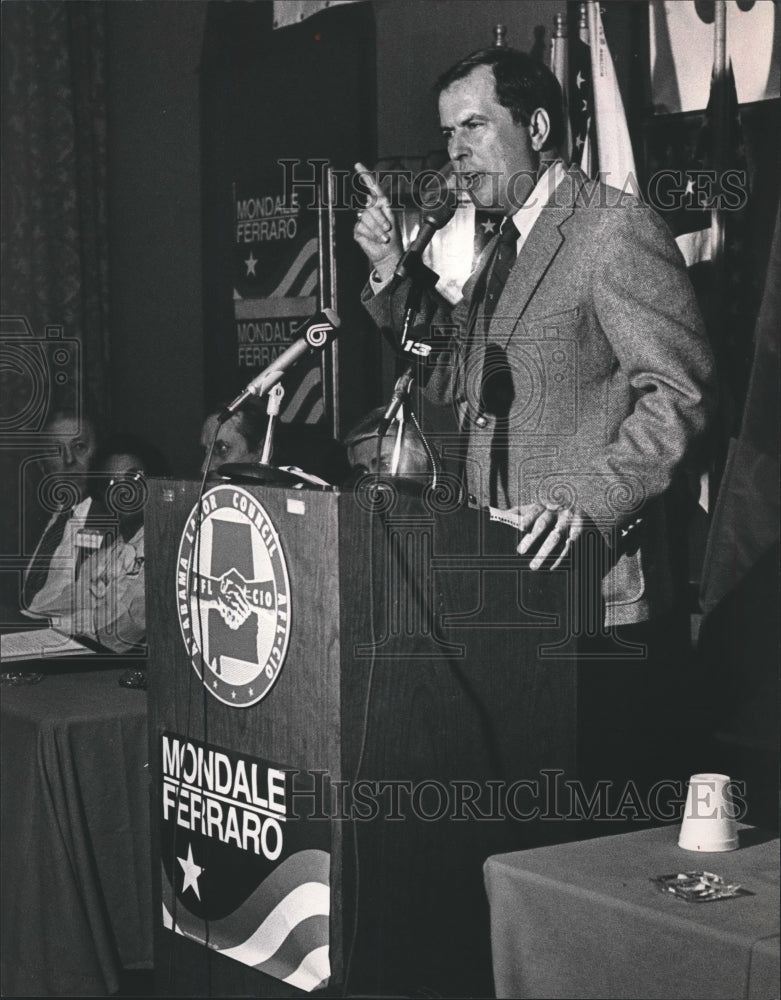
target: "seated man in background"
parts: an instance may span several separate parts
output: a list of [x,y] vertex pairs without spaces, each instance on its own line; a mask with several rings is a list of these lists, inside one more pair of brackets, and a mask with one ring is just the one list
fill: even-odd
[[[268,464],[283,470],[299,470],[307,475],[301,478],[315,477],[323,485],[340,485],[350,472],[345,447],[316,425],[290,423],[279,420],[273,429],[273,449]],[[204,454],[201,475],[207,471],[212,475],[223,465],[260,465],[269,421],[264,402],[250,399],[246,401],[236,413],[223,423],[219,424],[220,410],[216,410],[207,417],[203,424],[200,441]]]
[[215,472],[222,464],[256,464],[260,462],[265,437],[268,418],[260,406],[248,402],[228,420],[219,424],[220,410],[216,411],[207,416],[202,427],[200,442],[204,456],[200,474]]
[[[60,605],[62,593],[74,584],[78,549],[77,541],[80,530],[86,527],[93,499],[87,491],[88,475],[97,444],[95,427],[89,418],[69,410],[58,410],[52,414],[44,430],[45,438],[52,439],[58,450],[41,459],[43,477],[38,485],[38,498],[43,508],[53,512],[38,541],[28,568],[24,575],[21,607],[24,612],[39,616],[46,616]],[[27,516],[35,519],[35,511],[28,511]]]
[[120,434],[113,437],[96,453],[89,478],[91,498],[90,523],[78,531],[75,579],[61,590],[57,601],[47,607],[47,615],[58,630],[79,638],[100,651],[126,653],[141,648],[146,636],[143,514],[147,493],[145,477],[149,475],[164,475],[167,470],[165,461],[153,447],[134,435]]

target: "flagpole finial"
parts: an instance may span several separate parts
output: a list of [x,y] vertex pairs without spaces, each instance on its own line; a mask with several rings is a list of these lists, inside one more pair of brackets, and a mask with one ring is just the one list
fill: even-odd
[[567,33],[565,16],[560,13],[554,14],[554,38],[567,38]]
[[581,42],[588,44],[590,43],[588,17],[588,5],[585,3],[581,3],[579,9],[579,19],[578,36]]
[[494,29],[494,47],[506,47],[506,26],[501,24],[497,24]]

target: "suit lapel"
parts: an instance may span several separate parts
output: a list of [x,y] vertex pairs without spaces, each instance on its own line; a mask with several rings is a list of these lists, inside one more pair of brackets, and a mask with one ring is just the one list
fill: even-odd
[[474,329],[478,313],[481,309],[487,277],[487,269],[495,251],[498,238],[498,233],[484,247],[473,271],[462,290],[463,297],[469,303],[468,316],[466,327],[470,337]]
[[528,303],[560,249],[564,239],[561,229],[573,213],[580,188],[586,179],[580,170],[574,168],[569,171],[554,193],[555,205],[544,208],[523,245],[505,286],[490,326],[488,336],[491,341],[504,348],[511,338]]

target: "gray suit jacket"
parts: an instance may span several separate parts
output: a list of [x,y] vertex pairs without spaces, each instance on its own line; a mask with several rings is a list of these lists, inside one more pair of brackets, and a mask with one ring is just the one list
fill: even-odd
[[[495,241],[489,243],[449,319],[432,297],[425,305],[425,320],[450,332],[447,349],[433,354],[426,393],[437,402],[455,407],[459,428],[469,436],[464,456],[467,487],[477,504],[510,507],[533,501],[575,502],[599,528],[614,555],[603,582],[607,624],[639,622],[671,607],[671,592],[661,498],[705,432],[717,401],[714,362],[682,257],[664,221],[636,199],[588,180],[580,170],[571,168],[543,211],[521,249],[486,332],[482,315],[482,288]],[[365,306],[378,324],[399,330],[407,290],[403,287],[365,297]],[[487,374],[492,388],[482,389]]]

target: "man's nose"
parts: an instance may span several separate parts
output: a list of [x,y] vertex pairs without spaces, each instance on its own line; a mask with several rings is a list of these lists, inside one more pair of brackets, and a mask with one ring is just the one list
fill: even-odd
[[448,150],[451,160],[455,162],[459,162],[465,159],[469,152],[468,146],[464,140],[463,136],[454,135],[450,140],[448,144]]
[[61,455],[63,464],[66,468],[75,465],[75,459],[73,451],[69,445],[66,444],[61,446]]

